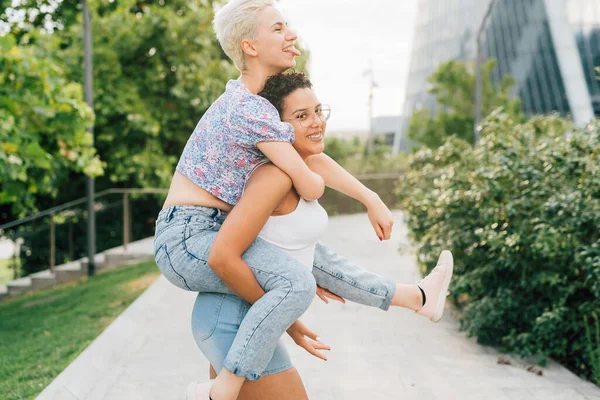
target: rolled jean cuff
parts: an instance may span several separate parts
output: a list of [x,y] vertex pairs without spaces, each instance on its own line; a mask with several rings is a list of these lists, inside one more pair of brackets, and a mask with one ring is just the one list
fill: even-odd
[[388,310],[391,304],[396,288],[396,283],[387,278],[377,274],[372,273],[346,261],[340,257],[341,262],[331,268],[315,263],[313,267],[313,274],[318,285],[347,300],[356,303],[372,307],[379,308],[384,311]]
[[225,360],[223,367],[235,375],[238,376],[244,377],[247,381],[257,381],[262,375],[248,370],[244,370],[238,366],[231,365]]
[[384,311],[387,311],[391,305],[396,289],[396,283],[390,280],[386,279],[385,284],[385,285],[387,289],[387,293],[384,298],[382,303],[379,308]]
[[293,368],[293,364],[289,363],[285,365],[280,367],[274,368],[270,370],[266,370],[262,373],[262,377],[279,373],[289,369]]

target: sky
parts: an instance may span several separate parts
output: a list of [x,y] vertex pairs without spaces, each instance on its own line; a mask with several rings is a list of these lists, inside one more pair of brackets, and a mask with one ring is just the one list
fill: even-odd
[[309,48],[311,56],[310,76],[319,99],[332,107],[332,115],[328,124],[328,132],[355,131],[367,131],[369,127],[369,77],[364,74],[372,61],[375,84],[373,103],[373,116],[401,115],[409,64],[417,5],[418,1],[378,0],[361,1],[355,0],[280,0],[279,4],[290,26],[296,30],[304,46]]

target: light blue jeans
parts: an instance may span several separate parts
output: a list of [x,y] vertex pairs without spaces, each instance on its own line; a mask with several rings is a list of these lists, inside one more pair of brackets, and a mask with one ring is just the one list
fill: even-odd
[[[395,283],[387,278],[369,272],[353,264],[318,242],[312,271],[274,246],[258,237],[242,256],[266,294],[249,307],[222,364],[228,371],[252,381],[257,380],[265,371],[274,354],[280,338],[287,328],[307,310],[315,296],[317,284],[350,301],[387,310],[391,303],[395,290]],[[196,206],[172,206],[162,210],[157,218],[154,245],[156,263],[164,276],[172,283],[183,289],[202,293],[223,294],[233,294],[208,265],[207,261],[213,241],[227,214],[218,209]],[[204,314],[218,311],[215,307]]]
[[[191,320],[193,337],[202,353],[214,368],[217,374],[221,372],[225,360],[231,348],[246,315],[251,308],[251,304],[232,294],[208,293],[198,293],[194,306]],[[278,373],[293,367],[291,359],[282,340],[279,339],[269,363],[259,375],[262,377]]]

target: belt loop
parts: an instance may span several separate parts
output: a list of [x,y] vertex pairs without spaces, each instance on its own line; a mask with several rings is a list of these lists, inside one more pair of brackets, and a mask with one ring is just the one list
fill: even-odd
[[174,212],[175,212],[176,208],[176,206],[171,206],[168,210],[166,218],[166,222],[170,222],[172,220]]

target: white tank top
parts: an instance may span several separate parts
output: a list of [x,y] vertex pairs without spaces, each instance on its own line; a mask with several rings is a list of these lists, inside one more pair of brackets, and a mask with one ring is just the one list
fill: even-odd
[[[289,214],[277,216],[270,216],[259,234],[260,237],[279,248],[293,258],[295,258],[308,268],[312,269],[313,265],[315,248],[318,240],[326,230],[328,222],[328,215],[325,209],[316,200],[308,202],[301,197],[295,210]],[[253,171],[247,176],[250,177]]]

